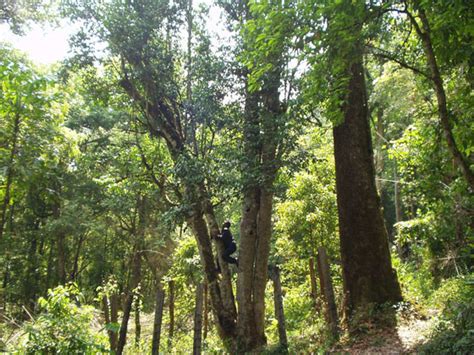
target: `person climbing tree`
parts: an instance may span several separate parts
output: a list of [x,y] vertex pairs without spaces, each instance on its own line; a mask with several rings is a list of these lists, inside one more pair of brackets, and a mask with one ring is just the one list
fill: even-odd
[[224,261],[225,261],[230,264],[236,264],[238,267],[238,260],[235,258],[231,256],[236,250],[236,244],[233,238],[233,236],[230,230],[231,222],[227,221],[223,223],[221,234],[217,236],[223,241],[225,249],[222,255]]

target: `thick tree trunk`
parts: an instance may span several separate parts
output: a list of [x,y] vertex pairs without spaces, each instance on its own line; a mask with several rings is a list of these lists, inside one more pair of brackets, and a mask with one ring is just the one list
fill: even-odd
[[281,285],[280,271],[278,267],[274,266],[271,274],[274,286],[274,304],[275,314],[277,318],[278,322],[278,331],[280,344],[284,349],[288,348],[288,343],[286,331],[285,319],[284,312],[283,297]]
[[258,214],[260,207],[260,190],[257,182],[261,151],[261,144],[259,134],[259,124],[258,101],[256,94],[247,93],[245,111],[244,140],[244,150],[246,162],[243,172],[245,181],[244,197],[242,203],[242,212],[240,228],[239,263],[239,273],[237,283],[237,298],[239,318],[238,329],[238,348],[243,351],[249,350],[257,347],[265,343],[265,339],[257,339],[256,336],[258,334],[254,314],[253,294],[254,272],[254,267],[257,245]]
[[428,19],[422,5],[416,0],[412,2],[414,3],[421,21],[421,28],[412,14],[408,12],[409,18],[422,42],[425,54],[430,71],[433,88],[435,91],[437,99],[438,112],[441,124],[448,148],[453,158],[456,165],[461,171],[472,191],[474,191],[474,173],[471,169],[467,158],[465,158],[457,146],[452,131],[452,126],[447,106],[447,100],[442,77],[439,69],[431,40],[431,31]]
[[[235,336],[236,316],[234,303],[229,309],[229,300],[223,296],[227,293],[222,292],[226,287],[225,283],[220,283],[217,274],[217,267],[214,261],[211,242],[207,226],[202,215],[198,209],[195,209],[194,214],[188,220],[188,224],[192,227],[194,235],[196,237],[201,260],[209,287],[209,292],[213,306],[213,310],[215,315],[217,328],[219,335],[224,342],[233,342]],[[227,285],[231,287],[229,291],[232,295],[231,285]],[[224,267],[224,263],[220,264]]]
[[401,300],[401,293],[395,272],[392,268],[387,235],[375,185],[373,156],[368,118],[365,81],[361,53],[350,65],[350,77],[347,96],[343,108],[344,121],[333,128],[336,171],[336,181],[341,251],[343,272],[344,290],[348,297],[348,305],[351,310],[372,303],[396,302]]
[[168,337],[168,341],[167,345],[168,349],[168,352],[170,352],[172,348],[174,333],[174,304],[175,300],[174,285],[174,280],[169,280],[168,283],[168,289],[169,295],[168,299],[169,305],[169,322]]
[[[160,284],[158,287],[156,299],[154,321],[153,333],[152,344],[152,355],[158,355],[159,353],[161,334],[162,319],[164,304],[165,293]],[[168,352],[171,353],[171,346],[172,344],[168,338]],[[170,326],[171,324],[171,311],[170,313]],[[171,299],[171,288],[170,290],[170,301]],[[171,326],[170,329],[174,329]],[[171,334],[172,339],[172,331]],[[174,314],[173,312],[173,318]],[[174,322],[174,317],[173,321]]]
[[203,295],[203,287],[201,282],[196,288],[196,299],[194,317],[194,332],[193,351],[193,355],[197,355],[201,354],[202,350],[202,329]]

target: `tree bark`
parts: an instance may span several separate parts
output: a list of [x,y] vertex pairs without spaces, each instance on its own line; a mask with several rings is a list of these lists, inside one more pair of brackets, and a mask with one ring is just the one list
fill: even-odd
[[136,294],[134,307],[135,309],[135,344],[138,348],[140,344],[141,333],[141,329],[140,312],[140,296]]
[[[105,294],[102,299],[102,305],[104,314],[104,318],[105,324],[106,326],[112,323],[111,316],[111,311],[112,307],[111,304],[112,302],[110,300],[110,308],[109,305],[109,300],[108,298]],[[115,351],[116,347],[116,334],[115,332],[111,330],[107,330],[111,351]]]
[[[161,334],[162,319],[164,304],[165,293],[161,286],[162,285],[158,285],[158,289],[157,291],[155,309],[154,322],[152,344],[152,355],[158,355],[159,351]],[[168,338],[168,352],[171,352],[171,342]],[[170,301],[171,299],[171,287],[170,289]],[[171,311],[170,313],[170,325],[171,323]],[[170,332],[171,336],[172,338],[172,332]],[[171,326],[170,329],[174,329]]]
[[274,286],[274,302],[275,314],[278,320],[278,331],[280,344],[284,349],[288,349],[288,343],[286,329],[284,312],[283,297],[281,285],[280,270],[277,266],[273,266],[271,274]]
[[140,283],[141,256],[140,251],[135,248],[132,264],[132,274],[130,284],[125,303],[121,325],[120,329],[118,342],[117,347],[117,355],[121,355],[123,352],[126,343],[126,339],[129,319],[132,308],[134,297],[134,291]]
[[[118,294],[113,292],[110,296],[110,317],[111,323],[116,324],[118,324]],[[110,340],[111,350],[116,351],[117,347],[118,339],[118,335],[116,331],[112,331],[110,334]]]
[[[6,180],[4,198],[2,204],[1,216],[0,225],[0,240],[2,240],[5,226],[7,218],[7,210],[10,203],[11,195],[10,197],[11,190],[11,186],[13,182],[14,172],[14,165],[15,159],[17,155],[19,135],[20,135],[20,123],[21,121],[19,112],[15,113],[14,122],[12,143],[9,160],[7,165]],[[18,98],[17,103],[17,110],[20,106],[20,102]]]
[[[220,284],[217,275],[217,267],[214,261],[211,242],[206,223],[199,209],[195,209],[193,215],[188,219],[188,223],[192,228],[193,232],[196,237],[201,260],[209,287],[209,291],[213,307],[217,322],[217,329],[220,336],[225,342],[232,342],[235,336],[236,317],[235,308],[235,304],[232,304],[230,308],[228,306],[230,303],[229,299],[224,297],[226,293],[222,291],[231,288],[227,292],[232,294],[232,290],[231,285],[226,285],[223,278]],[[221,263],[221,269],[227,266],[223,263]]]
[[351,58],[351,62],[347,63],[350,76],[347,89],[347,96],[342,108],[344,121],[333,128],[336,171],[336,184],[344,289],[348,299],[349,312],[354,309],[365,306],[369,303],[375,303],[396,302],[401,300],[401,293],[395,272],[392,268],[389,249],[387,233],[381,211],[379,198],[375,187],[373,155],[368,117],[365,82],[361,50],[359,50],[356,58]]
[[314,264],[314,258],[310,256],[309,263],[310,278],[311,290],[311,294],[313,302],[314,307],[317,313],[318,311],[319,313],[319,307],[317,293],[317,289],[316,274]]
[[203,322],[203,337],[204,341],[207,337],[208,331],[208,288],[207,283],[204,283],[204,294],[203,299],[204,297]]
[[73,269],[70,276],[70,280],[75,281],[78,274],[79,259],[81,254],[81,250],[86,234],[84,233],[79,236],[79,239],[76,248],[73,264]]
[[174,333],[174,305],[175,299],[174,301],[175,296],[174,291],[174,280],[169,280],[168,283],[168,289],[169,295],[168,299],[169,305],[169,319],[168,340],[168,352],[170,352],[172,348]]
[[[57,258],[57,267],[58,279],[60,284],[66,284],[66,259],[65,240],[66,236],[65,231],[63,226],[59,226],[56,230]],[[61,204],[60,200],[61,190],[61,185],[56,186],[57,201],[54,202],[53,209],[53,218],[57,220],[61,217]]]
[[376,148],[375,161],[376,185],[379,196],[382,196],[382,192],[384,185],[382,180],[382,173],[384,168],[383,149],[382,150],[383,144],[384,129],[383,124],[383,109],[378,107],[377,114],[376,128],[375,143]]
[[400,185],[398,180],[399,178],[398,174],[398,170],[396,161],[395,160],[394,169],[394,201],[395,207],[396,223],[400,222],[403,220],[402,207],[402,202],[401,198]]
[[325,247],[319,247],[318,250],[318,259],[317,257],[320,282],[320,287],[323,292],[325,303],[325,313],[326,319],[329,324],[331,333],[334,338],[338,338],[338,322],[337,309],[335,300],[328,259]]
[[448,148],[453,158],[456,165],[461,171],[466,181],[470,187],[471,191],[474,191],[474,172],[470,169],[470,165],[467,159],[461,152],[457,146],[452,131],[452,126],[447,106],[447,100],[442,77],[439,68],[431,39],[431,31],[429,22],[423,7],[418,0],[414,0],[415,7],[418,12],[418,15],[421,21],[421,28],[411,13],[407,10],[407,14],[417,34],[421,40],[431,75],[431,80],[437,99],[438,112],[441,124]]
[[203,301],[203,288],[202,283],[196,286],[196,300],[194,318],[194,332],[193,351],[193,355],[197,355],[201,354],[202,350],[202,323]]

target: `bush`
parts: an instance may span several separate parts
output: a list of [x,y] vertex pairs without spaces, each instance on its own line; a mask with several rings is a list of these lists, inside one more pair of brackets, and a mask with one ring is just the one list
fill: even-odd
[[49,290],[47,299],[41,297],[38,302],[41,312],[37,319],[24,325],[24,330],[26,334],[26,338],[21,351],[30,354],[94,354],[109,352],[106,348],[107,338],[102,334],[95,332],[91,329],[91,325],[93,318],[93,307],[89,306],[82,306],[78,305],[82,296],[78,288],[74,283],[66,286],[58,286],[53,290]]
[[430,300],[432,306],[442,309],[441,315],[437,321],[429,340],[426,344],[419,349],[422,354],[438,354],[442,353],[465,354],[471,353],[474,348],[474,287],[471,276],[470,280],[465,277],[460,277],[445,281],[437,291],[433,295]]

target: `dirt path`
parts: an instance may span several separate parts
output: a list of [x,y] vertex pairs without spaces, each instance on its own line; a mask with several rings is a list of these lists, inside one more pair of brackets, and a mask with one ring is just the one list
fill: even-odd
[[432,321],[425,319],[403,320],[395,329],[371,329],[366,335],[359,337],[359,339],[348,344],[341,344],[332,350],[331,353],[368,354],[415,354],[417,347],[424,343],[427,339],[427,335]]

